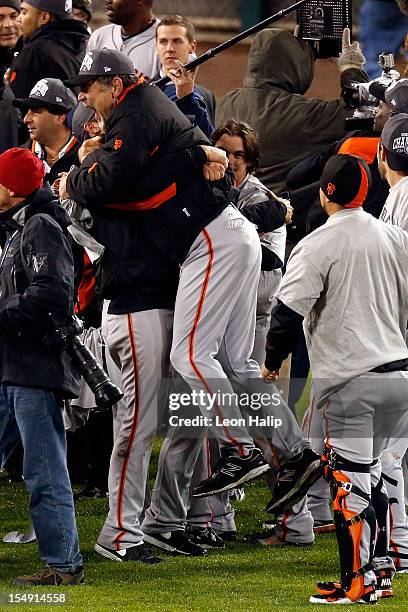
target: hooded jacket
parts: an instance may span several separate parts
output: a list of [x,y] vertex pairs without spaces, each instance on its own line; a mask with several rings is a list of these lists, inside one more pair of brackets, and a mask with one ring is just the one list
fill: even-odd
[[[257,34],[250,51],[243,87],[229,92],[222,100],[217,109],[216,118],[216,127],[233,118],[247,123],[259,133],[261,150],[260,170],[257,174],[261,181],[270,189],[278,193],[286,188],[285,180],[288,171],[303,159],[314,153],[318,152],[334,140],[341,138],[345,132],[345,110],[342,100],[326,101],[305,98],[304,94],[310,87],[314,74],[314,55],[311,46],[284,30],[268,29]],[[364,71],[358,71],[362,76],[361,80],[366,80]]]
[[44,339],[54,331],[53,319],[58,325],[66,323],[73,313],[74,299],[74,270],[72,254],[66,228],[72,223],[64,210],[58,206],[51,191],[47,188],[42,188],[26,199],[21,207],[0,214],[0,227],[7,232],[8,240],[3,250],[0,266],[0,379],[3,384],[34,387],[54,391],[65,397],[77,396],[79,377],[72,366],[69,356],[53,344],[45,344]]
[[63,81],[77,75],[84,55],[87,42],[90,36],[85,23],[72,19],[53,21],[44,26],[37,29],[25,43],[23,48],[11,64],[11,87],[16,98],[26,98],[35,84],[42,78],[53,77]]

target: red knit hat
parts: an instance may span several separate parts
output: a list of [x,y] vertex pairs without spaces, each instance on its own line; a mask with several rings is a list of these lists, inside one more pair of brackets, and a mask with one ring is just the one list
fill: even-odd
[[0,184],[18,196],[28,196],[42,186],[45,173],[44,167],[42,161],[29,150],[17,148],[12,148],[0,155]]

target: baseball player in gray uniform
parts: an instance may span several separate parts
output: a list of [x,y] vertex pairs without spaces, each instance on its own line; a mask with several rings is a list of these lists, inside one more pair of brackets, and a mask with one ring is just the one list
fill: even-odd
[[[369,189],[369,170],[364,161],[349,155],[337,155],[328,160],[321,178],[321,204],[329,216],[327,223],[303,239],[292,252],[278,297],[279,302],[273,311],[271,327],[268,337],[264,375],[267,380],[274,380],[281,361],[290,350],[299,327],[303,323],[314,379],[315,404],[322,414],[326,439],[325,477],[330,480],[341,567],[340,582],[319,583],[317,593],[310,598],[311,603],[344,603],[360,601],[371,604],[379,596],[392,596],[391,582],[394,571],[392,559],[388,555],[387,524],[383,522],[383,509],[387,507],[386,489],[381,482],[380,454],[391,437],[408,435],[408,350],[404,339],[408,317],[408,235],[401,229],[384,224],[360,209]],[[304,494],[307,479],[299,480],[298,473],[305,471],[299,462],[289,461],[282,468],[276,489],[274,509],[283,508]]]
[[[258,364],[249,359],[253,345],[255,325],[255,299],[260,267],[260,245],[255,227],[230,203],[234,193],[228,180],[222,180],[228,162],[220,151],[206,146],[207,140],[158,88],[148,87],[134,76],[131,61],[120,53],[104,49],[86,54],[78,76],[67,84],[81,86],[80,100],[100,113],[106,124],[105,144],[98,149],[96,159],[92,166],[85,164],[61,178],[60,197],[72,197],[78,204],[97,209],[114,203],[123,211],[137,215],[135,247],[127,252],[136,260],[132,278],[145,278],[146,269],[150,280],[158,271],[167,269],[163,260],[180,266],[180,275],[175,303],[171,363],[187,384],[201,411],[225,452],[219,468],[209,479],[198,486],[200,496],[208,495],[232,488],[268,471],[268,465],[243,424],[236,397],[228,375],[240,385],[259,392],[259,384],[265,389]],[[133,471],[127,469],[137,433],[146,444],[148,460],[154,423],[138,410],[154,401],[152,390],[148,388],[141,404],[138,367],[149,363],[150,355],[140,355],[136,345],[138,316],[123,304],[114,311],[110,304],[108,343],[112,356],[122,363],[122,379],[130,413],[123,422],[123,446],[116,440],[116,461],[122,465],[120,481],[112,484],[114,496],[108,519],[98,544],[98,551],[114,560],[137,558],[148,563],[156,560],[136,552],[142,542],[137,516],[126,503],[128,486],[134,481]],[[285,405],[270,399],[269,408],[281,422],[281,426],[272,430],[272,443],[281,449],[281,457],[300,453],[314,469],[319,460],[304,440],[293,416]],[[160,328],[166,336],[167,322],[157,307],[150,311],[151,321],[142,316],[142,350],[147,344],[150,329]],[[120,294],[120,300],[126,300],[130,288]],[[138,282],[131,285],[138,298]],[[164,353],[160,334],[160,354]],[[185,486],[191,484],[183,475]],[[118,215],[115,228],[121,223]],[[192,464],[198,455],[190,457]],[[110,235],[116,240],[116,231]]]
[[[381,215],[380,219],[386,223],[395,225],[408,232],[408,155],[406,146],[408,134],[408,114],[401,113],[388,120],[382,132],[378,156],[380,176],[390,184],[390,191]],[[408,572],[408,521],[405,507],[404,482],[402,466],[402,461],[407,452],[408,446],[408,439],[400,436],[390,440],[388,446],[383,452],[381,458],[384,479],[390,500],[390,509],[392,529],[391,531],[389,555],[393,558],[397,572],[403,573]],[[403,100],[408,107],[408,80],[403,78],[402,82],[398,82],[384,92],[385,99],[391,104],[399,101],[399,109]]]

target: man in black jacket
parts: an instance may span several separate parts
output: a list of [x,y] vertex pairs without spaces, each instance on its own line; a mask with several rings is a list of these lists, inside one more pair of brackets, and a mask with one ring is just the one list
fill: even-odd
[[20,15],[21,4],[20,0],[0,0],[0,80],[2,80],[5,72],[11,64],[14,54],[20,51],[22,46]]
[[58,79],[46,78],[39,81],[35,84],[28,97],[14,100],[13,105],[21,110],[23,121],[28,130],[30,138],[25,147],[30,149],[43,162],[46,173],[45,180],[52,186],[60,172],[68,171],[72,165],[78,164],[78,151],[80,144],[77,139],[72,133],[67,121],[67,115],[76,105],[76,99],[72,92]]
[[85,24],[72,18],[70,0],[30,0],[21,4],[21,19],[24,41],[24,47],[12,63],[8,79],[14,94],[18,98],[26,98],[36,82],[45,77],[51,77],[63,80],[75,75],[78,70],[84,54],[89,35]]
[[8,236],[0,262],[0,368],[1,374],[0,397],[0,456],[7,439],[8,427],[16,420],[24,450],[24,481],[30,493],[30,511],[42,558],[47,565],[45,569],[30,576],[19,576],[14,583],[21,585],[52,585],[79,584],[84,581],[84,577],[78,539],[72,493],[66,462],[66,443],[62,412],[62,399],[76,396],[78,383],[68,356],[51,341],[55,325],[64,325],[73,314],[74,292],[74,272],[72,255],[65,229],[71,223],[64,211],[57,206],[50,191],[41,187],[44,175],[43,165],[31,152],[20,149],[11,149],[0,155],[0,222]]
[[[120,212],[138,212],[137,219],[143,236],[151,241],[162,255],[180,266],[181,271],[176,299],[171,357],[172,365],[199,397],[199,407],[209,419],[215,434],[225,450],[223,463],[224,471],[218,471],[195,492],[200,496],[232,488],[266,471],[268,466],[243,425],[232,388],[226,374],[227,370],[244,385],[252,378],[262,383],[259,366],[249,360],[254,337],[256,292],[260,267],[260,246],[255,228],[230,204],[234,201],[235,192],[224,175],[227,164],[224,153],[207,146],[208,141],[161,91],[137,81],[133,74],[133,65],[123,54],[109,50],[98,50],[86,54],[78,77],[66,83],[81,86],[80,100],[97,111],[106,124],[106,140],[92,164],[72,171],[61,181],[60,194],[94,210],[116,210],[119,219]],[[117,525],[109,534],[114,543],[100,543],[108,558],[119,559],[127,553],[122,550],[136,546],[134,535]],[[284,455],[288,450],[288,442],[284,438],[290,433],[290,451],[301,452],[304,446],[295,421],[286,412],[284,428],[276,433],[276,444]],[[131,452],[137,430],[147,426],[148,417],[138,413],[140,399],[136,396],[137,409],[129,433],[127,449]],[[149,275],[150,252],[141,253],[137,264]],[[107,320],[112,326],[111,339],[120,335],[119,320],[113,317]],[[126,458],[121,478],[120,497],[128,479]],[[137,347],[130,345],[128,352],[138,370]],[[219,401],[208,402],[217,395],[230,398],[221,406]],[[119,272],[126,275],[125,258]],[[128,320],[128,333],[132,331],[132,321]],[[157,348],[145,346],[147,354]],[[167,551],[170,538],[164,535]],[[159,538],[153,537],[149,541],[157,544]],[[158,526],[155,531],[170,531]],[[189,458],[194,466],[196,455]]]

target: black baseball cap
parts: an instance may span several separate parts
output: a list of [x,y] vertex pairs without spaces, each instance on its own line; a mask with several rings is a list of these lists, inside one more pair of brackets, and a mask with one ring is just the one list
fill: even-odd
[[408,113],[399,113],[388,120],[385,125],[381,134],[381,141],[386,151],[387,164],[393,171],[408,171]]
[[408,112],[408,78],[404,78],[397,81],[386,87],[376,82],[371,83],[369,87],[369,92],[376,98],[382,101],[392,107],[395,114],[406,113]]
[[48,108],[46,107],[61,108],[61,112],[68,112],[76,106],[77,102],[76,98],[72,92],[65,86],[61,80],[52,78],[44,78],[37,82],[27,98],[22,98],[14,99],[12,104],[22,110],[30,108]]
[[21,0],[0,0],[0,8],[7,7],[12,8],[19,12],[21,12]]
[[72,133],[77,139],[81,143],[85,140],[85,136],[84,125],[89,122],[93,120],[95,116],[95,110],[91,108],[87,107],[80,101],[72,117]]
[[37,9],[41,11],[46,11],[51,13],[60,19],[73,19],[72,10],[72,0],[24,0],[30,5]]
[[84,58],[77,76],[64,82],[69,87],[79,86],[89,81],[102,76],[134,75],[135,71],[132,61],[125,55],[117,50],[105,49],[97,49],[87,52]]
[[358,208],[364,203],[371,185],[371,172],[365,160],[356,156],[345,154],[340,154],[331,157],[327,162],[324,168],[320,181],[320,187],[331,202],[344,206],[346,208]]

